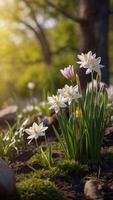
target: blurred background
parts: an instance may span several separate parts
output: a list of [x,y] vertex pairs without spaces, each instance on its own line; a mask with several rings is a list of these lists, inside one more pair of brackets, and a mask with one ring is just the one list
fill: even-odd
[[40,96],[44,93],[53,92],[58,88],[64,86],[65,80],[59,72],[59,69],[63,68],[73,63],[76,72],[78,68],[76,63],[77,59],[77,54],[81,52],[86,52],[90,50],[97,53],[97,55],[102,57],[102,63],[106,66],[103,70],[102,77],[103,81],[108,84],[112,84],[113,64],[113,0],[40,0],[0,0],[0,108],[5,107],[7,104],[18,103],[18,101],[23,101],[29,97],[28,83],[31,82],[35,84],[34,91],[33,90],[35,96]]

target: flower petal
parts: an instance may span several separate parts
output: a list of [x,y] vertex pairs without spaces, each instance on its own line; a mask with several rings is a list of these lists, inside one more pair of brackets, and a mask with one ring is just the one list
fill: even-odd
[[88,68],[86,71],[86,74],[88,74],[92,72],[91,69]]

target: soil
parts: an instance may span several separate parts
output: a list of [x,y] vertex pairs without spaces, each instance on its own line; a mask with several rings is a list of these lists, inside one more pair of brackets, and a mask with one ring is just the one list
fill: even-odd
[[[100,166],[98,173],[97,172],[97,167],[92,169],[90,168],[84,172],[84,173],[79,176],[76,175],[78,174],[71,173],[73,174],[68,174],[68,176],[64,176],[63,174],[53,177],[54,181],[58,187],[65,195],[69,200],[81,200],[85,199],[83,194],[84,186],[85,182],[91,178],[97,178],[98,176],[98,180],[103,184],[102,191],[104,194],[104,198],[105,200],[109,200],[113,199],[113,127],[111,127],[107,129],[104,139],[102,147],[102,154]],[[25,145],[25,147],[24,151],[20,149],[18,153],[13,159],[10,164],[13,169],[14,169],[16,174],[17,174],[17,180],[18,182],[18,177],[21,175],[25,177],[29,177],[30,173],[34,171],[29,167],[28,162],[32,155],[36,152],[36,147],[33,143],[29,145]],[[63,156],[61,152],[55,152],[53,155],[55,160],[62,159]],[[48,139],[47,139],[49,143],[53,142],[57,142],[55,136],[49,134]],[[33,167],[37,169],[41,169],[41,165],[39,163]],[[43,139],[39,141],[39,145],[43,143]]]

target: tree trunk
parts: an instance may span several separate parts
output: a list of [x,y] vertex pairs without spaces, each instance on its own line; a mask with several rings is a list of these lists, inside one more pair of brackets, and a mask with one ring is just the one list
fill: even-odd
[[[80,16],[83,20],[84,21],[80,23],[81,39],[81,47],[80,51],[86,53],[91,50],[93,53],[97,53],[97,56],[101,56],[102,59],[102,63],[106,66],[105,67],[102,71],[102,77],[103,77],[102,81],[103,81],[108,84],[109,84],[109,68],[108,49],[108,24],[109,18],[108,14],[109,4],[109,0],[80,0]],[[88,76],[86,81],[85,69],[80,69],[78,73],[79,75],[82,89],[86,88],[87,82],[91,81],[90,80],[90,77]]]
[[108,54],[109,52],[108,45],[108,41],[109,25],[109,12],[108,14],[109,8],[109,0],[100,0],[99,3],[100,3],[98,12],[99,12],[100,15],[99,20],[96,25],[96,30],[97,30],[96,34],[98,47],[97,48],[97,52],[96,50],[98,57],[99,55],[102,59],[102,63],[105,67],[102,70],[102,78],[103,82],[105,82],[108,86],[109,84],[109,58]]
[[51,53],[48,41],[42,28],[40,27],[38,27],[38,30],[36,35],[40,43],[42,51],[42,54],[44,59],[48,66],[49,65],[50,65],[52,60],[51,59],[51,55],[52,57]]

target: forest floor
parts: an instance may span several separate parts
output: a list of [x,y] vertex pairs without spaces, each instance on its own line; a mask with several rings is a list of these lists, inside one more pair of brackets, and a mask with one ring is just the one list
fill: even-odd
[[[35,144],[31,143],[33,144],[28,145],[27,142],[25,143],[24,150],[19,149],[18,155],[14,156],[13,157],[11,152],[11,160],[12,160],[10,165],[14,170],[16,174],[16,179],[17,183],[21,181],[22,179],[31,177],[32,176],[34,172],[36,172],[38,177],[42,179],[48,179],[54,182],[57,187],[58,187],[59,191],[63,192],[64,195],[67,199],[72,200],[80,200],[85,199],[84,194],[84,185],[86,181],[92,179],[96,179],[101,182],[102,186],[103,184],[102,191],[103,195],[104,193],[104,198],[105,200],[109,200],[113,199],[113,127],[111,127],[107,129],[102,148],[101,155],[101,161],[99,167],[96,165],[92,167],[86,166],[82,167],[78,167],[79,169],[74,170],[74,167],[67,165],[60,166],[61,171],[60,169],[59,173],[54,173],[54,166],[53,169],[47,169],[41,162],[41,161],[37,155]],[[52,143],[54,147],[53,154],[54,162],[57,163],[63,159],[63,154],[59,149],[58,143],[55,136],[50,134],[49,133],[47,139],[48,143]],[[42,145],[44,144],[43,140],[38,142]]]

